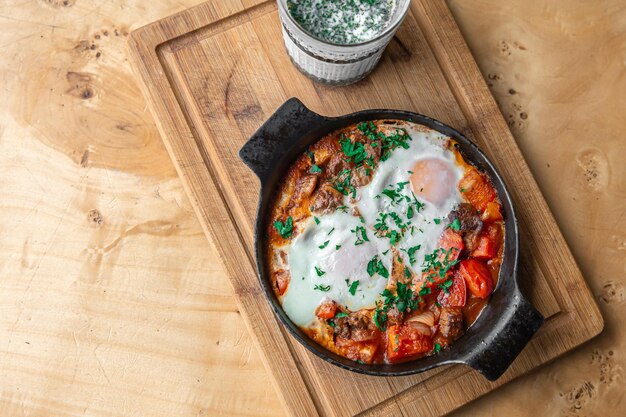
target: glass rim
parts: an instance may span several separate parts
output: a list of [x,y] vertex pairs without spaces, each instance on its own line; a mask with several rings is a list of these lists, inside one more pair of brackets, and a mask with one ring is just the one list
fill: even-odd
[[[391,32],[395,31],[402,22],[407,14],[412,0],[404,0],[403,9],[403,10],[398,9],[398,15],[394,22],[387,27],[376,36],[369,40],[357,43],[349,44],[333,43],[318,37],[314,35],[302,27],[292,16],[286,6],[287,0],[277,0],[279,7],[288,17],[291,23],[306,36],[316,41],[329,46],[350,49],[354,47],[359,47],[368,45],[377,41],[389,34]],[[397,3],[403,0],[396,0]]]

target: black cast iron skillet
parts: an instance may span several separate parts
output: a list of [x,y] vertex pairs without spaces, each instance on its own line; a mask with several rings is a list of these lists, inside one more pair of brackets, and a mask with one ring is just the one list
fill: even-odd
[[[255,230],[255,245],[257,264],[261,285],[276,314],[294,337],[314,354],[329,362],[342,368],[361,373],[380,376],[398,376],[419,373],[438,366],[457,363],[467,364],[478,371],[490,380],[495,380],[503,374],[542,324],[544,319],[523,296],[518,285],[518,267],[519,247],[518,226],[509,194],[503,181],[485,155],[470,141],[454,129],[426,116],[406,111],[386,110],[367,110],[338,117],[323,117],[309,110],[297,98],[290,98],[264,123],[239,152],[240,157],[260,179],[261,187]],[[393,365],[374,365],[360,364],[331,352],[314,342],[287,317],[273,291],[268,271],[266,255],[266,227],[274,194],[288,168],[307,147],[333,131],[359,122],[380,119],[396,119],[409,121],[424,125],[454,139],[458,143],[459,149],[464,158],[490,177],[502,202],[505,232],[504,252],[498,284],[488,303],[476,321],[465,334],[450,347],[433,356]]]

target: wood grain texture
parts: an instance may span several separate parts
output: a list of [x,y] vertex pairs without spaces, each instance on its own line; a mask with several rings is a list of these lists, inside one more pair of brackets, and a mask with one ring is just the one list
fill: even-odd
[[[137,30],[131,35],[130,52],[166,145],[206,233],[214,241],[231,280],[242,316],[251,330],[289,415],[442,415],[596,336],[604,326],[600,313],[509,130],[476,65],[445,2],[416,1],[378,69],[363,82],[344,88],[331,88],[313,84],[289,65],[275,64],[276,59],[285,60],[275,2],[260,2],[243,9],[216,0]],[[305,351],[278,324],[260,289],[254,269],[252,236],[259,182],[238,158],[237,152],[254,131],[292,92],[295,86],[308,86],[308,94],[298,95],[313,110],[331,116],[367,108],[402,108],[430,114],[463,130],[492,156],[510,187],[517,207],[525,253],[523,269],[532,300],[549,320],[500,381],[491,384],[467,368],[452,367],[405,378],[374,378],[336,369]]]
[[[11,1],[0,3],[0,175],[0,414],[4,416],[152,415],[157,416],[279,416],[283,410],[233,299],[231,287],[212,242],[208,243],[161,141],[126,59],[127,32],[196,4],[201,0],[161,1],[38,0],[27,2]],[[619,416],[625,405],[624,375],[626,334],[621,323],[626,312],[625,293],[626,195],[622,157],[626,152],[624,123],[626,76],[622,53],[626,47],[626,11],[621,0],[558,0],[547,3],[534,0],[450,0],[451,9],[559,225],[599,303],[607,324],[601,336],[566,356],[499,389],[453,414],[471,416]],[[438,98],[433,87],[424,86],[421,104],[427,113],[443,119],[456,98],[445,92]],[[273,66],[282,66],[281,85],[297,74],[284,54],[267,54]],[[328,113],[349,107],[350,101],[341,94],[324,91]],[[409,389],[379,411],[408,410],[415,393]],[[408,72],[426,67],[401,60],[405,52],[395,47],[386,53],[399,58],[393,65]],[[313,97],[316,87],[309,83],[290,83],[288,94]],[[269,43],[273,28],[255,23],[254,31],[262,42]],[[466,130],[463,117],[448,122]],[[399,106],[418,106],[402,96]],[[428,51],[421,44],[414,46],[420,55]],[[232,2],[237,7],[251,4]]]

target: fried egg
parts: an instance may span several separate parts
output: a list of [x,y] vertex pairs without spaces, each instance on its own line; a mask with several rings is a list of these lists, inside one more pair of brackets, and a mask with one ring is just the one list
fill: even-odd
[[[377,167],[372,180],[369,184],[357,190],[356,204],[366,223],[374,227],[383,223],[387,228],[387,233],[404,229],[396,245],[405,264],[415,273],[419,273],[425,257],[438,247],[438,240],[446,225],[445,219],[451,210],[463,200],[456,186],[465,172],[456,163],[455,155],[445,147],[448,138],[438,132],[419,130],[410,125],[404,127],[411,137],[408,149],[397,148],[386,161],[381,161]],[[381,232],[376,235],[381,238]]]
[[377,299],[386,286],[387,278],[377,273],[370,276],[367,270],[368,263],[375,257],[387,270],[391,272],[392,256],[391,245],[387,239],[378,239],[358,217],[339,211],[318,218],[310,218],[304,227],[304,231],[295,238],[287,250],[287,254],[291,277],[289,286],[282,300],[283,309],[293,322],[300,326],[307,327],[315,320],[315,310],[324,299],[331,299],[352,312],[364,308],[374,308]]

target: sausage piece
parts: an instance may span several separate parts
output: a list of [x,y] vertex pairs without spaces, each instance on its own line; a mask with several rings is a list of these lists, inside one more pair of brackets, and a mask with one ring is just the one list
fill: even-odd
[[444,345],[447,345],[453,342],[463,334],[463,316],[460,308],[452,307],[445,307],[441,309],[439,320],[439,334],[448,341]]
[[377,338],[380,332],[369,316],[357,312],[335,320],[335,327],[334,331],[335,335],[343,339],[348,339],[359,342],[370,340]]
[[317,176],[313,175],[303,175],[296,183],[295,188],[292,199],[292,204],[298,205],[303,199],[311,195],[314,191],[317,184]]
[[335,211],[338,207],[342,205],[343,199],[343,195],[333,188],[329,183],[325,183],[317,190],[315,192],[312,197],[311,212],[322,214],[327,214]]
[[483,227],[483,225],[480,216],[471,204],[467,203],[462,203],[449,213],[448,218],[449,224],[452,224],[455,220],[459,220],[460,227],[459,231],[461,232],[465,246],[468,251],[474,250],[478,242],[478,238]]

